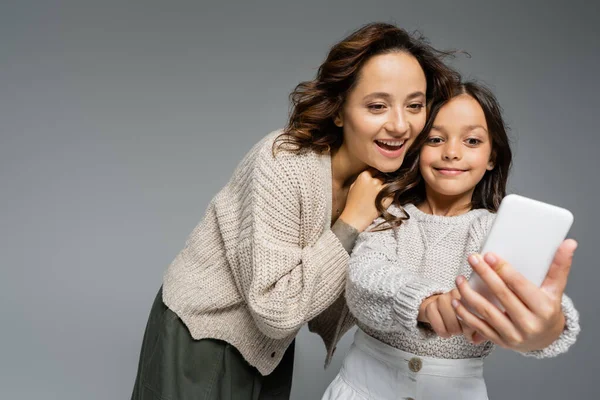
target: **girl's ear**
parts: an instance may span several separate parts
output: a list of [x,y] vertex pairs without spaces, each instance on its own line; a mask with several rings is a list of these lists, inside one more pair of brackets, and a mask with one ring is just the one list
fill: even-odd
[[496,156],[495,152],[492,152],[492,153],[488,162],[486,170],[491,171],[495,168],[495,164]]

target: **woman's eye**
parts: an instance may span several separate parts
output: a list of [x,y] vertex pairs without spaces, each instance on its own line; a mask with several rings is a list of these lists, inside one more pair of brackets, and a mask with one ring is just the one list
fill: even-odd
[[409,108],[415,110],[420,110],[425,106],[421,103],[414,103],[409,105]]
[[371,104],[367,107],[371,110],[374,111],[380,111],[384,109],[385,107],[385,105],[383,104]]

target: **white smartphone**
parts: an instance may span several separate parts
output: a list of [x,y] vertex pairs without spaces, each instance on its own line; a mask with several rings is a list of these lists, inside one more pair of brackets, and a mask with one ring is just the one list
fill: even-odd
[[[574,218],[572,213],[566,209],[518,195],[510,194],[503,199],[492,227],[480,251],[482,255],[488,252],[493,252],[508,262],[518,271],[537,286],[541,286],[558,248],[569,232]],[[469,280],[470,286],[503,311],[504,309],[477,273],[473,272]]]

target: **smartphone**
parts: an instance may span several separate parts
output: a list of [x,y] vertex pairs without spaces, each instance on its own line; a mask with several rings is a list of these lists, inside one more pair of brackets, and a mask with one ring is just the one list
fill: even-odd
[[[508,262],[518,271],[537,286],[541,286],[557,250],[566,237],[572,225],[574,219],[573,215],[569,210],[553,205],[511,193],[502,200],[496,218],[488,235],[480,251],[482,255],[488,252],[493,252]],[[469,280],[470,286],[503,311],[505,310],[476,272],[473,272]]]

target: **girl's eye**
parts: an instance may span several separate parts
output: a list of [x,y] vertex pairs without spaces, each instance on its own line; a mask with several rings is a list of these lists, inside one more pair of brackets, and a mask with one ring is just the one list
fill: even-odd
[[470,138],[466,140],[469,145],[475,146],[481,143],[482,141],[480,139],[474,138]]
[[442,138],[438,137],[431,137],[427,139],[427,143],[433,144],[437,144],[442,143]]
[[414,103],[409,105],[409,108],[413,110],[420,110],[425,106],[421,103]]

